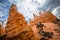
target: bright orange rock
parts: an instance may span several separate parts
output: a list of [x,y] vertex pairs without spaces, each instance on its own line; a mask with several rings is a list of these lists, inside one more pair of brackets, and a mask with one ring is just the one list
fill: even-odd
[[26,21],[22,14],[17,11],[16,9],[17,9],[15,5],[13,4],[10,9],[9,15],[6,26],[6,32],[7,36],[6,39],[9,40],[37,40],[34,35],[32,30],[30,26],[28,26]]

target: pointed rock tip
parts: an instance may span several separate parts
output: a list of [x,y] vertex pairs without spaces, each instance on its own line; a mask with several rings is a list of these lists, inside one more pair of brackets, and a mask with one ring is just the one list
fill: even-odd
[[30,21],[29,23],[31,23],[33,20],[30,18],[29,17]]
[[37,15],[36,16],[33,12],[33,16],[36,17]]
[[32,21],[31,17],[30,19],[29,17],[30,21]]
[[17,8],[15,4],[12,4],[10,8],[10,10],[15,9],[16,11]]
[[41,13],[42,15],[41,11],[38,13],[40,17]]
[[47,11],[47,13],[51,13],[53,12]]

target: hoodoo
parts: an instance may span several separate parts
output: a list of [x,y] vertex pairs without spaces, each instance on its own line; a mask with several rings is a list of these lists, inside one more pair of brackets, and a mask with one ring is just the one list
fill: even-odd
[[35,37],[31,28],[28,26],[26,21],[22,14],[18,12],[16,6],[13,4],[10,9],[9,15],[6,26],[6,32],[7,36],[6,39],[9,40],[35,40]]

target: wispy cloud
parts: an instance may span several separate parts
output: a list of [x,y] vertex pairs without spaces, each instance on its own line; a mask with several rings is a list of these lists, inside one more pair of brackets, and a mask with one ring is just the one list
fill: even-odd
[[52,12],[59,20],[60,18],[60,6],[59,6],[55,8]]

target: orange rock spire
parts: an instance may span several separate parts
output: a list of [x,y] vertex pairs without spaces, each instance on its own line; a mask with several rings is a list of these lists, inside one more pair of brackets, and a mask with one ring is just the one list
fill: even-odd
[[[26,21],[22,14],[20,13],[16,10],[16,6],[13,4],[10,9],[9,15],[6,26],[7,39],[9,40],[36,40],[33,33],[32,29],[28,26]],[[27,37],[27,35],[28,35],[28,36]],[[30,39],[30,37],[31,37],[31,38]],[[8,38],[9,38],[10,39],[8,39]],[[12,38],[13,39],[11,39],[11,38]]]

